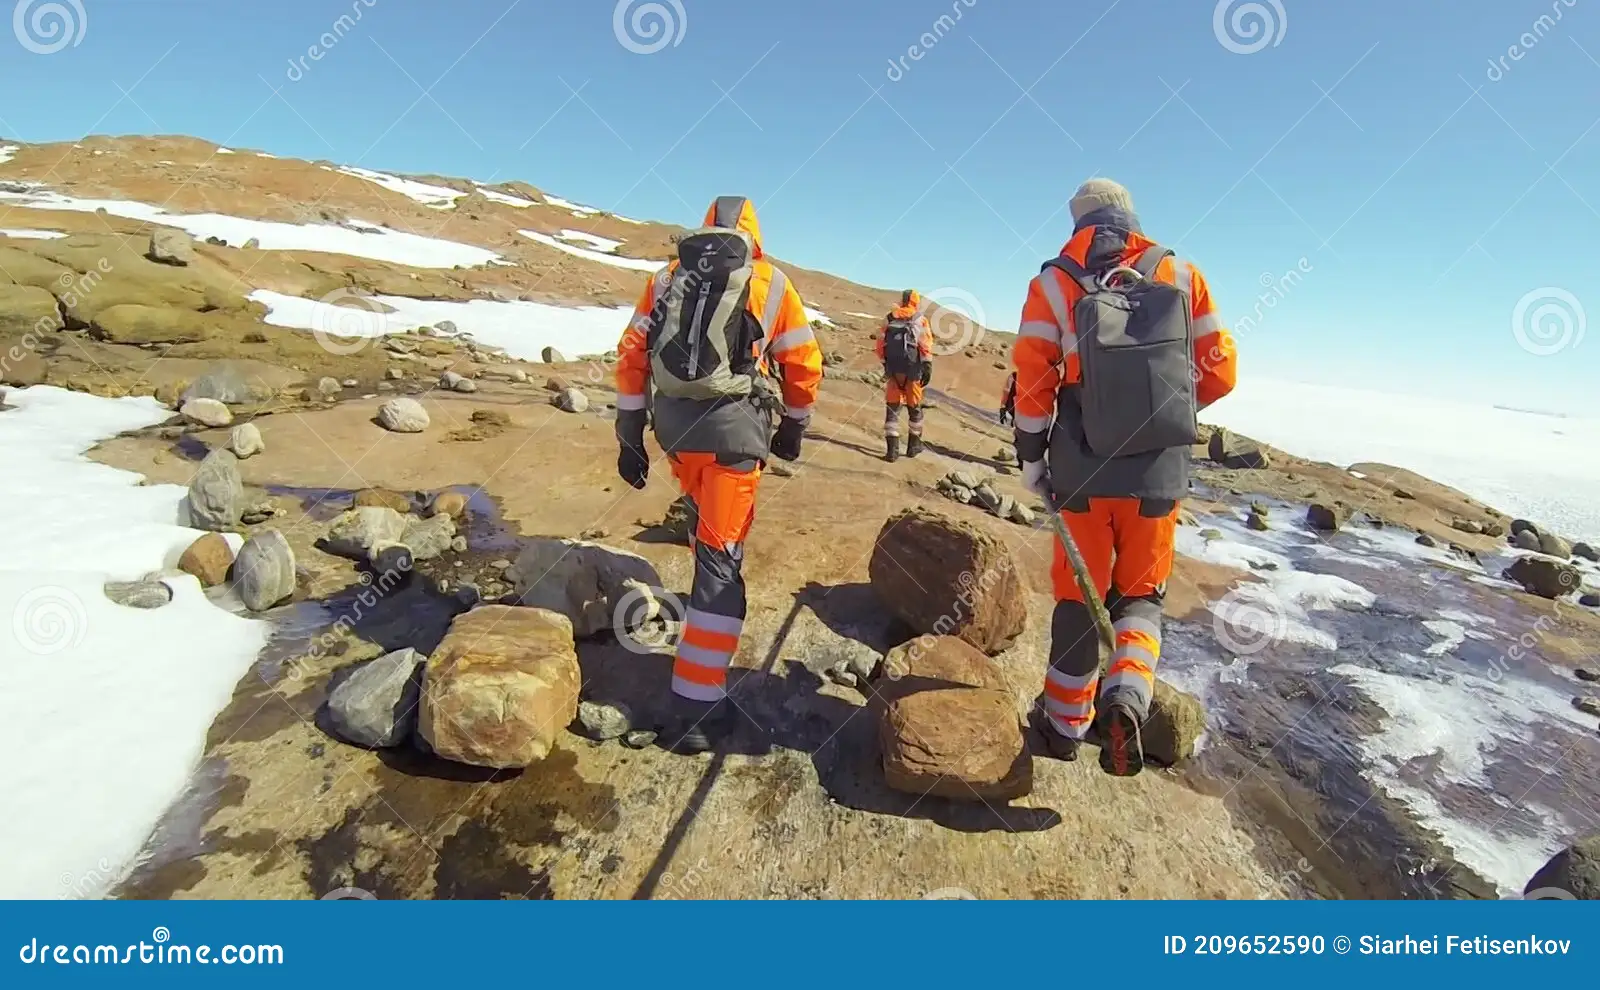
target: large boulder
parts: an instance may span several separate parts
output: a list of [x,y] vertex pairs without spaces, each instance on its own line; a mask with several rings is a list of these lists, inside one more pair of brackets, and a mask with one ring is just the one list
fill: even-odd
[[147,258],[159,263],[177,266],[186,266],[197,259],[191,236],[183,230],[163,227],[152,232]]
[[413,399],[401,397],[386,401],[381,405],[377,415],[377,422],[384,428],[393,432],[404,433],[420,433],[427,429],[430,424],[429,416],[421,403]]
[[240,365],[229,362],[222,362],[212,366],[198,378],[193,381],[183,393],[182,401],[199,398],[212,399],[229,405],[250,404],[264,401],[272,397],[272,390],[263,383],[253,381]]
[[234,552],[227,539],[219,533],[211,532],[200,537],[185,550],[178,562],[178,569],[195,577],[207,588],[223,584],[234,561]]
[[541,350],[541,360],[547,364],[562,364],[567,363],[567,359],[556,348],[547,346]]
[[1148,720],[1141,728],[1142,749],[1146,759],[1162,766],[1174,766],[1192,757],[1199,738],[1205,730],[1205,712],[1198,699],[1157,679]]
[[239,459],[245,459],[265,451],[265,444],[259,429],[253,422],[247,422],[234,427],[230,433],[229,448]]
[[578,638],[587,638],[607,630],[626,632],[659,616],[661,579],[653,564],[643,557],[597,543],[556,539],[536,539],[527,544],[506,572],[523,606],[550,610],[568,618]]
[[1557,599],[1580,588],[1581,576],[1577,568],[1561,560],[1540,556],[1527,556],[1516,559],[1505,573],[1506,578],[1521,585],[1528,593],[1550,599]]
[[890,652],[874,685],[879,716],[879,737],[886,780],[891,788],[919,795],[929,794],[960,800],[1008,800],[1029,794],[1032,787],[1032,765],[1013,695],[993,661],[968,643],[954,637],[923,636]]
[[1211,460],[1227,468],[1236,469],[1265,469],[1270,467],[1270,459],[1265,451],[1254,442],[1218,427],[1212,433],[1208,442],[1208,455]]
[[230,451],[219,449],[211,452],[202,462],[190,483],[187,500],[190,525],[198,529],[220,532],[233,528],[239,521],[243,488],[236,457]]
[[[0,332],[31,333],[37,334],[62,329],[64,322],[58,300],[46,287],[20,284],[0,284]],[[4,362],[6,351],[0,350],[0,365]],[[0,268],[9,275],[11,270]]]
[[295,589],[296,571],[294,554],[286,538],[276,530],[266,530],[253,535],[241,548],[232,568],[234,586],[244,604],[253,611],[264,611],[291,597]]
[[427,658],[408,647],[359,665],[337,682],[327,697],[327,726],[337,737],[357,745],[375,748],[399,746],[410,740],[417,724],[424,666]]
[[1542,544],[1538,532],[1530,529],[1514,530],[1510,537],[1510,543],[1514,548],[1535,552],[1540,552]]
[[1572,555],[1572,547],[1568,542],[1556,534],[1542,531],[1539,535],[1540,545],[1539,549],[1543,553],[1564,560],[1570,559]]
[[1341,505],[1318,502],[1308,506],[1306,521],[1309,527],[1319,532],[1337,532],[1348,519],[1348,511]]
[[97,337],[114,343],[133,344],[172,344],[195,343],[209,339],[218,333],[218,322],[208,315],[184,309],[130,303],[108,307],[94,314],[91,327]]
[[418,727],[419,734],[437,756],[456,762],[494,768],[523,768],[546,757],[560,734],[576,717],[581,679],[571,623],[562,615],[543,609],[489,605],[459,615],[427,662]]
[[449,548],[456,532],[454,520],[446,514],[423,519],[403,514],[387,506],[361,506],[345,512],[333,520],[324,539],[324,546],[329,552],[357,560],[376,561],[380,552],[400,544],[408,548],[410,559],[425,560],[439,556]]
[[1003,651],[1026,629],[1028,595],[1013,557],[1005,542],[971,525],[927,509],[911,508],[892,516],[881,529],[868,567],[872,587],[891,612],[921,635],[954,636],[991,655]]
[[232,413],[225,404],[213,399],[195,398],[184,402],[179,411],[184,420],[190,423],[207,427],[218,428],[230,425],[233,419]]
[[1539,895],[1544,899],[1566,899],[1563,895],[1585,900],[1600,900],[1600,831],[1581,838],[1554,856],[1529,881],[1524,891],[1525,896]]

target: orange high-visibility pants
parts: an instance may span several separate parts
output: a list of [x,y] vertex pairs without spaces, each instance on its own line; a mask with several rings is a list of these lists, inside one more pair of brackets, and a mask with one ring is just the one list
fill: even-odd
[[899,437],[899,412],[902,405],[906,406],[910,435],[916,437],[922,435],[924,390],[920,378],[908,376],[889,376],[885,388],[885,437]]
[[1116,643],[1104,680],[1100,678],[1099,640],[1088,607],[1085,603],[1063,548],[1056,542],[1052,574],[1057,604],[1052,620],[1051,664],[1045,682],[1044,701],[1051,726],[1069,737],[1083,739],[1095,717],[1097,699],[1103,704],[1115,698],[1126,703],[1141,720],[1148,715],[1161,643],[1161,616],[1166,583],[1172,571],[1178,511],[1177,502],[1119,498],[1092,498],[1084,511],[1062,511],[1062,518],[1077,545],[1097,589],[1111,611]]
[[728,671],[738,646],[746,611],[746,597],[742,572],[743,544],[752,524],[760,472],[760,462],[751,461],[728,465],[720,464],[713,453],[680,453],[670,458],[673,475],[690,502],[692,514],[691,544],[696,558],[693,586],[673,669],[672,691],[680,696],[701,702],[716,702],[725,697]]

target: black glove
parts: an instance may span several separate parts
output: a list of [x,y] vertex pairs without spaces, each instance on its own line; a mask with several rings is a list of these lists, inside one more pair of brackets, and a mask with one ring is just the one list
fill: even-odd
[[771,442],[770,448],[772,455],[787,462],[799,459],[805,424],[789,417],[783,417]]
[[925,361],[922,366],[920,379],[923,386],[926,386],[930,384],[933,370],[930,362]]
[[617,435],[619,442],[619,452],[617,466],[619,476],[633,488],[643,490],[646,486],[649,470],[649,458],[644,446],[644,418],[642,414],[635,416],[621,413],[617,422]]

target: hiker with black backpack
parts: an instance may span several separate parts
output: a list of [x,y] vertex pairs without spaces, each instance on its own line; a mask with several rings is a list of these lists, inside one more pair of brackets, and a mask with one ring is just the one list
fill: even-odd
[[899,412],[902,405],[906,407],[908,423],[907,457],[916,457],[922,450],[924,388],[931,382],[933,347],[933,339],[928,320],[922,312],[921,298],[915,290],[907,289],[902,294],[900,306],[889,313],[876,343],[876,353],[882,363],[886,381],[884,430],[887,462],[894,463],[900,454]]
[[[1235,349],[1199,269],[1143,235],[1127,189],[1107,179],[1089,179],[1070,201],[1075,233],[1030,285],[1011,359],[1018,378],[1014,438],[1025,484],[1061,514],[1068,540],[1058,538],[1052,574],[1055,593],[1050,663],[1035,727],[1048,754],[1071,761],[1093,725],[1098,736],[1102,769],[1127,777],[1143,769],[1140,729],[1148,716],[1160,652],[1164,590],[1172,569],[1179,502],[1188,493],[1190,447],[1197,438],[1197,412],[1231,392],[1236,378]],[[1109,611],[1111,654],[1103,679],[1100,672],[1100,639],[1091,609],[1099,598]],[[1079,556],[1093,586],[1088,603],[1071,564]]]
[[708,211],[702,228],[684,235],[677,244],[677,259],[650,279],[618,346],[618,474],[637,490],[646,487],[650,464],[643,440],[648,418],[691,510],[690,542],[695,558],[693,587],[673,665],[672,706],[660,741],[671,750],[688,753],[708,751],[737,726],[737,711],[727,699],[726,680],[747,613],[742,548],[752,523],[759,478],[769,456],[796,461],[822,378],[822,355],[798,293],[784,273],[765,259],[756,212],[747,198],[717,198]]

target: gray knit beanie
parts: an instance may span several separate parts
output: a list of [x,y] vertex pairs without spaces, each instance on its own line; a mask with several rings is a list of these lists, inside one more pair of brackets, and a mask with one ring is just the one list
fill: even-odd
[[1107,178],[1090,178],[1081,185],[1070,201],[1070,211],[1074,223],[1078,223],[1087,215],[1098,209],[1112,207],[1132,213],[1133,205],[1129,191],[1119,183]]

